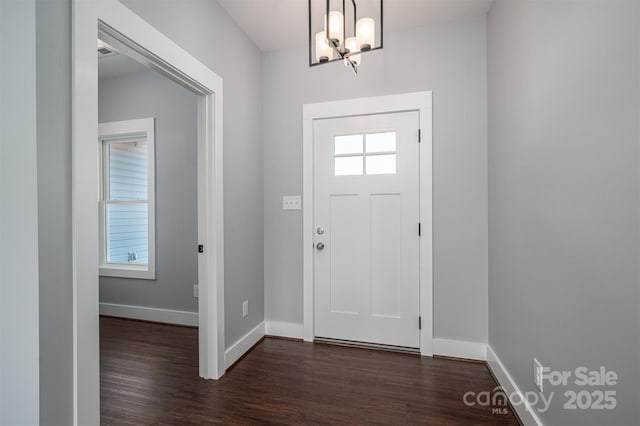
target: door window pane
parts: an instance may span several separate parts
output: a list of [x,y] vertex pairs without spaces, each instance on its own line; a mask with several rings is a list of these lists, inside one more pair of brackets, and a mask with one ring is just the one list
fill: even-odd
[[351,157],[335,157],[335,176],[359,175],[363,174],[363,156],[355,156]]
[[108,263],[139,264],[148,264],[148,216],[147,211],[148,207],[146,203],[129,203],[125,204],[107,204],[105,213],[106,225],[106,259]]
[[110,143],[108,146],[109,152],[108,156],[109,188],[109,200],[145,200],[148,196],[147,192],[148,184],[148,146],[147,142],[138,142],[136,143]]
[[334,138],[335,146],[335,155],[363,154],[363,135],[346,135],[344,136],[337,136]]
[[390,155],[375,155],[366,157],[366,175],[385,174],[396,174],[396,154],[392,154]]
[[382,133],[366,134],[366,152],[369,153],[396,152],[396,132],[385,132],[387,133]]

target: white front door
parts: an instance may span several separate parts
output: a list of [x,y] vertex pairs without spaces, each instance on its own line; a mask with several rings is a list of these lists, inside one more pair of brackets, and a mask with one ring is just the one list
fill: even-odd
[[315,336],[320,337],[414,348],[420,348],[419,319],[419,216],[419,113],[415,111],[328,119],[314,121],[314,213],[315,269],[314,274]]

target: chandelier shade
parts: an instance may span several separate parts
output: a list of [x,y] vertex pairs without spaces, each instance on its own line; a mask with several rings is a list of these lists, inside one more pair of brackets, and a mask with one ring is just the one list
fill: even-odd
[[314,66],[332,62],[341,61],[357,74],[358,69],[362,62],[362,54],[383,48],[383,0],[308,0],[309,26],[309,66]]

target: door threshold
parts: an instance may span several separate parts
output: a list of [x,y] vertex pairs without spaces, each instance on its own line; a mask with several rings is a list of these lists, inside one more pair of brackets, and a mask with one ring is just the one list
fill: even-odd
[[393,352],[416,355],[420,355],[420,349],[418,348],[405,347],[363,342],[320,337],[315,337],[313,341],[314,343],[331,345],[355,348]]

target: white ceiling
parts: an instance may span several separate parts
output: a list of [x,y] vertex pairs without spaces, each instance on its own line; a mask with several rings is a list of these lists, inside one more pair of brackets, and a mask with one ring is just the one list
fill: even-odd
[[[308,42],[308,27],[307,0],[218,0],[235,21],[256,44],[263,51],[306,46]],[[493,0],[384,0],[384,25],[385,31],[401,30],[423,26],[429,24],[485,14],[489,9]]]

